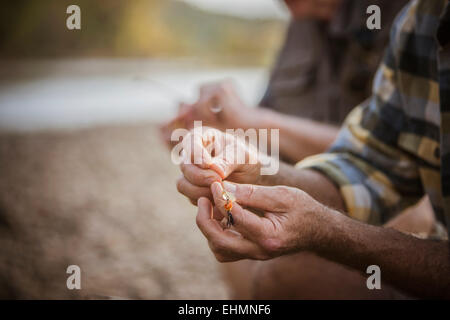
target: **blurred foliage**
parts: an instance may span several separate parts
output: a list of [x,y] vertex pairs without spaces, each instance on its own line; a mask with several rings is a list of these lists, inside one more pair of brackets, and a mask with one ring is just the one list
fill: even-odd
[[[218,62],[265,64],[269,61],[282,40],[284,25],[282,21],[266,19],[246,19],[207,12],[177,0],[110,0],[106,1],[94,0],[27,0],[3,1],[0,16],[0,57],[7,58],[76,57],[108,56],[123,57],[153,57],[157,58],[192,57]],[[81,30],[71,31],[66,28],[66,7],[71,4],[78,4],[81,9]]]

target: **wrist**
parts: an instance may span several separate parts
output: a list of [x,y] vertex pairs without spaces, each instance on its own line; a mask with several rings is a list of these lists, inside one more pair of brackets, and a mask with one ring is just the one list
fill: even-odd
[[316,205],[306,214],[307,224],[307,233],[305,242],[306,249],[313,252],[318,253],[326,248],[333,241],[332,237],[334,233],[333,229],[335,225],[339,223],[337,220],[341,214],[315,201]]
[[234,120],[234,128],[237,129],[237,128],[246,130],[249,129],[264,129],[279,128],[278,114],[268,109],[264,108],[258,106],[254,107],[243,106],[241,110],[245,109],[245,112],[240,113],[241,116],[237,116]]
[[240,110],[245,112],[241,112],[237,114],[239,115],[233,120],[235,121],[234,128],[237,129],[241,129],[245,130],[250,129],[256,129],[261,128],[261,123],[263,120],[263,115],[260,108],[258,107],[250,107],[246,106]]
[[251,108],[255,111],[252,118],[252,123],[254,128],[261,129],[280,129],[280,119],[279,121],[280,114],[269,109],[260,107],[256,107],[258,108]]

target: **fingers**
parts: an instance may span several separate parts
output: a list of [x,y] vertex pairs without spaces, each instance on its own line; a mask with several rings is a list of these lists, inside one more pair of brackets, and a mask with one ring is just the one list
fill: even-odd
[[[181,167],[183,173],[190,175],[185,177],[194,184],[197,184],[201,186],[210,185],[215,181],[221,181],[224,176],[224,172],[222,168],[226,166],[221,163],[219,167],[217,160],[213,160],[213,156],[222,152],[225,144],[226,143],[224,134],[217,130],[209,128],[201,135],[198,133],[192,133],[183,140],[183,152],[185,152],[188,161],[184,162]],[[212,170],[202,172],[198,169],[210,169]],[[196,167],[192,166],[192,162]]]
[[191,163],[195,164],[200,167],[205,169],[209,168],[211,162],[211,156],[207,149],[204,146],[202,134],[196,128],[187,135],[185,137],[182,142],[183,144],[183,151],[186,156],[185,161]]
[[207,187],[209,188],[212,183],[216,181],[222,181],[221,177],[217,173],[217,172],[211,169],[202,169],[192,164],[184,164],[184,163],[179,166],[185,178],[192,184],[201,187]]
[[235,171],[237,167],[249,160],[254,160],[255,164],[257,159],[251,159],[248,150],[239,142],[235,136],[228,134],[212,128],[205,128],[197,127],[184,137],[183,142],[183,152],[185,164],[191,163],[202,169],[211,169],[217,172],[221,179],[225,178]]
[[198,212],[196,222],[199,228],[204,235],[208,240],[212,240],[221,236],[221,233],[223,233],[223,230],[218,221],[210,218],[212,214],[213,210],[213,205],[212,207],[211,201],[205,198],[200,198],[197,203],[198,207]]
[[[208,199],[212,201],[213,199],[211,192],[210,187],[199,187],[192,184],[183,177],[182,177],[177,180],[176,186],[177,184],[177,189],[181,194],[185,195],[194,206],[197,206],[198,200],[203,197]],[[224,217],[223,213],[219,209],[218,207],[214,207],[212,217],[220,222],[221,222]]]
[[226,190],[234,194],[238,203],[245,206],[270,212],[286,212],[292,205],[296,198],[298,190],[297,189],[284,186],[276,186],[272,187],[246,184],[238,184],[224,181],[224,186]]
[[[224,219],[223,215],[217,207],[213,207],[212,216],[211,214],[211,219],[214,219],[219,222],[223,229],[225,227],[226,223],[225,219]],[[193,206],[198,206],[198,199],[189,199],[189,200]]]
[[[233,208],[232,206],[231,212],[233,216],[234,223],[233,225],[236,230],[248,239],[256,240],[260,239],[264,233],[265,227],[264,219],[249,211],[244,209],[237,203],[233,203]],[[220,183],[216,182],[211,186],[211,189],[215,205],[221,211],[224,216],[228,216],[225,207],[226,201],[223,197],[223,189]]]
[[189,134],[184,137],[183,142],[183,150],[186,156],[185,163],[192,163],[202,168],[208,169],[212,163],[212,159],[213,155],[221,154],[228,143],[226,134],[216,129],[205,127],[195,127]]
[[223,230],[218,221],[210,218],[213,208],[211,202],[205,198],[200,198],[198,202],[198,212],[196,220],[198,226],[204,236],[208,239],[208,243],[216,258],[221,262],[235,261],[246,258],[264,259],[263,255],[257,245],[239,236],[227,229]]
[[248,153],[246,151],[244,146],[240,144],[236,137],[228,134],[223,137],[224,142],[222,142],[223,146],[219,149],[217,149],[216,156],[212,159],[211,168],[217,172],[224,179],[234,172],[240,164],[247,163]]
[[196,205],[199,198],[203,197],[207,198],[212,199],[212,195],[209,187],[202,187],[194,185],[188,181],[188,180],[183,177],[182,177],[177,180],[177,181],[176,185],[179,192],[184,195],[191,200],[192,203]]
[[235,169],[237,165],[233,163],[232,159],[225,159],[225,157],[220,156],[212,159],[212,164],[211,162],[210,168],[219,174],[222,179],[224,179],[230,175]]

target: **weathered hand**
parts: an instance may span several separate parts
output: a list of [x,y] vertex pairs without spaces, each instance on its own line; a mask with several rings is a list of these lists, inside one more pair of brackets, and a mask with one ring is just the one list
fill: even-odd
[[198,200],[198,213],[196,221],[198,226],[207,239],[210,247],[218,261],[225,262],[247,259],[265,260],[289,253],[308,249],[312,247],[314,239],[318,237],[317,226],[318,217],[323,216],[328,209],[316,201],[306,193],[298,189],[282,186],[271,187],[230,183],[225,181],[224,185],[227,190],[235,195],[236,200],[231,211],[234,221],[233,227],[229,229],[223,227],[224,223],[223,219],[228,215],[224,208],[225,201],[222,197],[223,188],[220,183],[213,183],[211,189],[215,206],[213,207],[211,201],[203,197]]

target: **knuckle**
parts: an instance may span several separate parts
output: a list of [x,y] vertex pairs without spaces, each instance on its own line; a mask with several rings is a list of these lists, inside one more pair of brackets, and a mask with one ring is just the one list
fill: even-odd
[[184,174],[185,174],[187,167],[185,166],[187,166],[184,162],[180,164],[180,171]]
[[296,189],[294,188],[289,187],[285,186],[277,186],[276,188],[277,198],[284,201],[284,200],[288,200],[293,198],[291,195],[296,193]]
[[205,185],[210,185],[214,182],[217,181],[216,173],[211,170],[204,170],[206,171],[202,172],[201,176],[199,177]]
[[183,174],[185,179],[191,183],[194,184],[196,184],[196,179],[198,179],[199,172],[195,166],[196,165],[185,165],[184,168]]
[[295,193],[293,198],[292,196],[292,202],[301,203],[305,203],[305,202],[307,198],[306,197],[305,198],[306,194],[304,191],[297,189],[295,189]]
[[255,187],[252,185],[247,185],[247,187],[245,187],[243,191],[244,191],[243,194],[244,198],[248,198],[248,199],[252,198],[253,195],[255,191]]
[[298,199],[299,194],[299,190],[298,189],[285,186],[277,186],[277,199],[279,199],[281,204],[285,207],[291,207],[295,204]]
[[284,193],[290,192],[292,189],[291,187],[285,186],[276,186],[276,188],[277,192],[281,194]]

